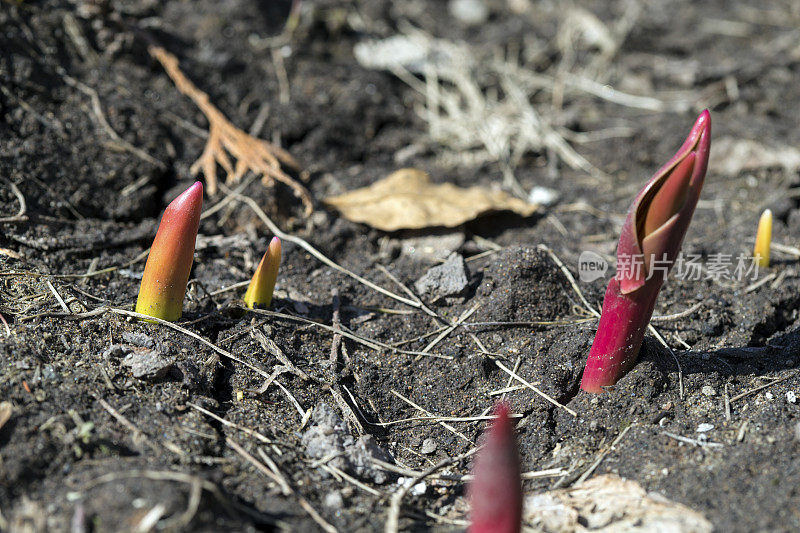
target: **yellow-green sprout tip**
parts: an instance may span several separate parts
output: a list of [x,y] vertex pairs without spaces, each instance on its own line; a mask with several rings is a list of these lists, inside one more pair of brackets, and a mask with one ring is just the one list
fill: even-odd
[[262,258],[252,278],[244,297],[245,306],[251,309],[257,306],[261,306],[268,307],[271,303],[274,289],[276,282],[281,259],[281,242],[278,237],[274,237],[270,243],[266,252]]

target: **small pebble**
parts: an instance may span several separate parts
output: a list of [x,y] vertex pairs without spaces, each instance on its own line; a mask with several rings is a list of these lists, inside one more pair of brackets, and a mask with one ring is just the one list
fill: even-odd
[[[410,487],[409,493],[413,495],[417,495],[424,494],[427,488],[425,482],[420,482],[415,485]],[[413,478],[409,478],[401,476],[397,478],[396,483],[400,486],[404,486],[408,487],[413,480]]]
[[797,397],[794,391],[788,391],[786,394],[786,398],[787,402],[794,404],[797,402]]
[[463,256],[457,253],[452,253],[445,262],[429,269],[415,284],[415,288],[420,295],[426,295],[436,300],[451,297],[463,296],[469,289],[469,273]]
[[765,394],[765,398],[770,401],[774,399],[774,395],[770,392],[766,392]]
[[713,430],[715,426],[711,424],[707,423],[702,423],[700,424],[699,424],[696,430],[699,433],[704,433]]
[[530,203],[537,204],[544,206],[548,206],[557,201],[559,197],[559,193],[555,190],[540,186],[535,186],[529,191],[528,200]]
[[423,454],[427,455],[431,454],[435,452],[437,448],[437,443],[433,438],[428,438],[423,441],[420,451]]
[[305,315],[309,313],[309,309],[307,305],[300,301],[294,300],[293,299],[292,304],[296,312],[300,314]]
[[342,509],[344,506],[344,502],[341,493],[336,491],[332,491],[325,496],[323,502],[325,507],[332,509]]
[[[427,486],[425,482],[419,482],[411,487],[409,490],[410,495],[418,496],[423,494],[427,491]],[[403,486],[408,486],[413,480],[413,478],[399,477],[397,480],[397,484]]]
[[166,375],[167,371],[171,368],[172,362],[169,358],[165,357],[157,350],[144,349],[140,349],[131,350],[121,361],[123,365],[129,367],[133,376],[138,379],[159,379]]
[[701,392],[704,396],[711,397],[716,396],[717,392],[714,388],[708,385],[706,385],[701,388]]
[[420,482],[415,485],[410,489],[410,493],[414,496],[419,496],[424,495],[427,489],[427,486],[425,482]]
[[483,0],[451,0],[449,4],[450,14],[459,21],[467,25],[475,25],[484,23],[488,19],[489,11]]

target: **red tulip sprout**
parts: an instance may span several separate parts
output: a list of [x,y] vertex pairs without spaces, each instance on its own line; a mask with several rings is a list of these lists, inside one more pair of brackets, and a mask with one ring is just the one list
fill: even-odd
[[196,238],[198,230],[203,199],[203,185],[196,181],[192,186],[172,201],[164,212],[147,260],[140,287],[136,308],[139,313],[169,321],[177,320],[181,316],[183,302],[192,265]]
[[598,328],[583,375],[581,389],[593,393],[602,393],[605,387],[614,385],[635,363],[661,287],[680,250],[682,242],[698,201],[705,175],[709,156],[711,127],[710,115],[707,109],[699,116],[686,140],[674,157],[653,176],[635,198],[622,228],[617,251],[617,271],[607,287]]
[[471,510],[469,533],[518,533],[521,528],[522,502],[522,489],[519,457],[513,424],[509,416],[509,407],[507,403],[501,402],[495,406],[494,413],[496,417],[487,432],[483,448],[479,451],[473,468],[474,478],[468,490]]

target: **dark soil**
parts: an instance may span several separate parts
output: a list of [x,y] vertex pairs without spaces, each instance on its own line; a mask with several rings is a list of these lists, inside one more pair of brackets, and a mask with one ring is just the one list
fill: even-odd
[[[577,388],[596,325],[543,243],[574,273],[582,250],[613,255],[622,216],[637,189],[679,146],[701,108],[712,108],[714,138],[749,139],[775,149],[800,146],[800,51],[797,31],[800,15],[794,2],[648,2],[598,79],[624,92],[687,100],[681,111],[640,109],[569,91],[559,111],[543,104],[546,119],[573,133],[627,127],[627,135],[574,144],[575,150],[610,177],[593,177],[559,162],[549,150],[527,152],[515,172],[525,191],[539,184],[558,191],[561,200],[530,219],[497,214],[449,231],[383,233],[343,219],[322,207],[320,199],[371,183],[404,165],[425,169],[438,182],[494,187],[504,180],[498,164],[448,164],[428,135],[416,92],[390,73],[364,69],[352,56],[356,42],[392,36],[410,24],[435,36],[493,51],[538,49],[520,60],[528,68],[550,74],[564,57],[555,44],[565,16],[561,3],[487,0],[489,19],[472,28],[452,18],[445,1],[304,0],[297,30],[283,34],[289,0],[110,1],[106,0],[0,1],[0,217],[11,217],[21,209],[14,183],[27,207],[22,219],[0,223],[0,310],[10,333],[0,324],[0,402],[9,402],[12,417],[0,428],[0,530],[128,531],[153,518],[160,529],[193,531],[318,530],[298,495],[340,531],[382,531],[399,476],[375,468],[354,446],[378,447],[400,466],[418,471],[473,449],[485,422],[391,422],[425,415],[400,396],[439,417],[482,416],[511,382],[493,358],[577,413],[577,417],[524,387],[506,394],[515,412],[523,415],[518,427],[524,471],[563,467],[566,476],[525,481],[526,494],[572,484],[607,450],[594,474],[617,473],[705,515],[721,531],[800,530],[800,389],[800,280],[797,256],[774,251],[772,266],[758,274],[767,282],[670,279],[660,296],[655,315],[673,315],[701,303],[694,312],[654,324],[676,355],[648,335],[636,368],[606,395],[588,395]],[[395,293],[407,296],[385,271],[410,288],[438,259],[411,249],[420,239],[434,234],[434,249],[450,244],[467,259],[470,285],[464,294],[428,302],[448,322],[476,308],[466,321],[424,355],[372,348],[344,337],[335,366],[330,365],[333,334],[308,321],[331,325],[336,307],[341,325],[356,336],[419,353],[433,340],[443,321],[388,297],[323,264],[300,247],[284,240],[284,258],[273,308],[281,317],[238,311],[244,288],[214,292],[248,279],[272,235],[251,209],[236,201],[203,220],[181,325],[224,352],[176,330],[109,312],[80,315],[104,307],[133,309],[146,249],[165,205],[194,181],[188,169],[203,150],[206,119],[146,51],[151,39],[179,57],[182,69],[232,122],[247,131],[268,105],[260,135],[288,149],[310,173],[308,186],[318,206],[309,218],[288,188],[252,181],[244,190],[283,230],[306,240],[335,262]],[[800,240],[797,164],[766,163],[723,174],[712,164],[683,251],[710,256],[751,252],[757,219],[766,206],[775,212],[774,242],[794,247]],[[463,484],[429,479],[424,494],[411,493],[402,501],[401,530],[458,530],[467,513]],[[167,362],[164,376],[139,379],[108,348],[133,339],[158,348]],[[305,435],[325,417],[324,402],[347,423],[333,434],[340,457],[319,457]],[[630,1],[600,0],[579,3],[611,28],[631,11]],[[236,449],[265,465],[271,458],[295,493],[285,491]],[[577,283],[587,300],[599,309],[605,282]],[[296,368],[258,392],[279,362],[278,351]],[[570,63],[583,64],[598,56],[597,48],[582,46]],[[289,85],[281,100],[280,67],[273,54],[281,54]],[[328,461],[367,487],[331,473]],[[468,459],[447,468],[452,473],[468,473]],[[780,382],[734,400],[738,395],[786,377]],[[697,440],[697,446],[678,441],[666,433]],[[630,425],[630,429],[611,451],[608,445]],[[226,196],[205,198],[208,209]],[[94,93],[108,127],[95,111]]]

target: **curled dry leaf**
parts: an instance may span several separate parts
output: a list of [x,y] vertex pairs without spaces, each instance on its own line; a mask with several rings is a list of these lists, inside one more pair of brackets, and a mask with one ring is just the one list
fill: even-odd
[[712,524],[701,514],[683,505],[671,501],[656,493],[649,493],[637,483],[614,475],[602,475],[593,478],[575,487],[526,496],[524,508],[524,519],[535,531],[562,532],[588,531],[626,533],[654,531],[693,533],[710,533],[713,529]]
[[355,222],[364,223],[381,230],[392,231],[403,229],[420,229],[432,227],[454,227],[488,213],[499,211],[511,211],[522,216],[530,216],[538,210],[538,206],[524,201],[501,191],[493,191],[479,187],[461,188],[451,184],[432,184],[428,175],[419,169],[405,168],[394,172],[386,178],[366,187],[323,200],[325,204],[336,209],[347,219]]
[[6,423],[10,418],[12,414],[13,410],[11,402],[6,401],[2,401],[4,402],[0,402],[0,430]]

